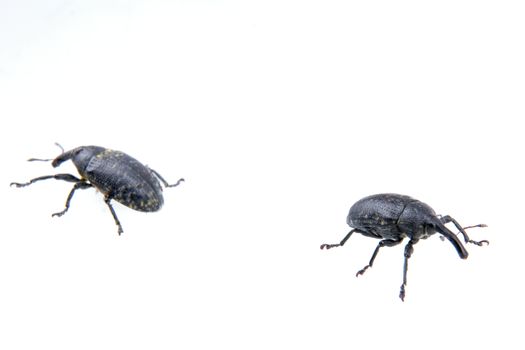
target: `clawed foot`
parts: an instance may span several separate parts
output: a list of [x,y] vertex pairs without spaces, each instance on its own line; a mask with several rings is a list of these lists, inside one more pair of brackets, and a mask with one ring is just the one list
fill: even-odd
[[175,187],[179,185],[180,183],[186,181],[184,180],[186,179],[182,178],[180,179],[174,184],[166,184],[166,187]]
[[489,241],[487,240],[483,240],[479,241],[469,240],[468,243],[471,243],[479,246],[483,246],[483,244],[489,245]]
[[52,214],[52,217],[56,217],[54,216],[60,217],[66,213],[67,212],[67,208],[63,210],[63,211],[55,213]]
[[405,285],[403,285],[405,284],[401,285],[399,297],[404,303],[405,293]]
[[321,250],[326,249],[330,249],[332,248],[342,246],[339,244],[322,244],[320,247]]
[[363,275],[366,270],[370,267],[372,266],[368,265],[366,266],[362,269],[360,270],[356,273],[356,277],[360,276],[358,275]]

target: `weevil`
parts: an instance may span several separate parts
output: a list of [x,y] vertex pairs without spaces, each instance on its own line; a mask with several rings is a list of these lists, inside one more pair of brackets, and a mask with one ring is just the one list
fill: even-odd
[[413,246],[421,239],[425,239],[436,233],[440,234],[450,241],[455,248],[460,258],[464,259],[468,258],[468,252],[455,234],[444,225],[451,222],[461,233],[466,243],[470,243],[478,245],[489,244],[487,240],[477,241],[471,240],[465,230],[474,227],[487,227],[483,224],[462,227],[455,219],[448,215],[442,216],[437,214],[429,205],[405,195],[388,193],[372,195],[361,199],[352,206],[347,217],[347,223],[352,229],[339,244],[322,244],[320,249],[328,249],[343,246],[354,232],[381,240],[375,249],[368,264],[356,273],[356,277],[364,274],[367,269],[373,266],[374,261],[381,247],[390,247],[400,244],[405,237],[410,239],[405,247],[404,252],[403,280],[400,290],[399,297],[404,301],[407,282],[408,261],[414,250]]
[[117,226],[119,236],[123,231],[122,226],[111,203],[114,200],[132,209],[143,212],[154,212],[159,210],[164,204],[162,187],[158,180],[166,187],[175,187],[185,180],[180,178],[175,184],[170,184],[156,171],[144,165],[132,157],[122,152],[97,146],[81,146],[65,152],[61,145],[57,144],[62,150],[62,154],[53,159],[44,159],[32,158],[27,161],[51,161],[54,168],[71,159],[81,178],[65,173],[41,176],[24,183],[12,182],[10,186],[24,187],[43,180],[54,179],[75,183],[68,196],[63,210],[52,214],[53,217],[59,217],[65,214],[68,210],[75,191],[81,189],[95,188],[101,192]]

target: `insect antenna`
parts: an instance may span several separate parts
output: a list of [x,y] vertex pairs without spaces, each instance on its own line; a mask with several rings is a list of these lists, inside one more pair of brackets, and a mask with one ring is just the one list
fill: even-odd
[[[51,159],[45,159],[35,158],[31,158],[26,161],[32,162],[30,161],[40,161],[44,162],[51,161],[55,158]],[[64,149],[59,143],[55,142],[55,145],[61,149],[61,154],[65,153],[64,152]]]

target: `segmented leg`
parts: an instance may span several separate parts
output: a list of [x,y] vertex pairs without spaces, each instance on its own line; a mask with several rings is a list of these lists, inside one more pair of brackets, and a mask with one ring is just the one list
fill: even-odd
[[356,231],[356,229],[352,229],[343,239],[340,243],[336,244],[322,244],[320,247],[320,249],[331,249],[331,248],[343,246],[350,237],[352,234],[352,233]]
[[180,178],[175,184],[169,184],[158,172],[153,169],[150,168],[150,169],[164,185],[166,187],[174,187],[178,186],[181,182],[185,181],[184,178]]
[[486,225],[484,224],[469,226],[463,228],[455,219],[448,215],[445,216],[441,217],[440,219],[443,224],[448,224],[446,223],[452,222],[456,227],[462,234],[464,238],[465,242],[470,243],[477,244],[475,245],[482,246],[485,242],[488,246],[489,242],[490,241],[486,240],[476,241],[470,239],[465,230],[466,229],[477,227],[486,227]]
[[408,260],[411,256],[414,250],[413,245],[417,243],[419,239],[411,239],[407,244],[405,247],[404,257],[405,257],[404,261],[403,276],[403,284],[401,285],[399,297],[400,297],[402,301],[404,301],[405,295],[405,287],[407,284],[407,276],[408,264]]
[[91,184],[84,181],[81,181],[76,183],[70,192],[68,196],[66,201],[65,208],[63,211],[55,213],[52,214],[53,217],[56,216],[60,217],[61,216],[67,212],[70,206],[70,202],[73,196],[75,191],[78,189],[86,189],[92,187],[92,185]]
[[24,187],[30,185],[38,181],[40,181],[50,179],[62,180],[64,181],[78,183],[84,181],[70,174],[56,174],[54,175],[50,175],[38,177],[30,180],[29,182],[23,183],[12,182],[9,186]]
[[391,247],[397,245],[402,242],[403,238],[400,238],[396,240],[391,239],[387,239],[381,240],[375,249],[373,254],[370,260],[368,265],[367,265],[356,273],[356,277],[363,274],[368,268],[372,267],[375,259],[381,247],[388,246],[386,247]]
[[112,215],[118,228],[118,233],[120,236],[122,232],[123,234],[123,230],[119,220],[117,216],[115,211],[110,202],[112,198],[108,196],[106,197],[105,198],[105,202],[109,208]]

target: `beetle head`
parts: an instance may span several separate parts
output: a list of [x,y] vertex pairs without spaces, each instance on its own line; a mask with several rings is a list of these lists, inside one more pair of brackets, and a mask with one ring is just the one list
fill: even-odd
[[443,235],[455,248],[460,258],[465,259],[468,257],[468,253],[463,245],[455,234],[446,227],[436,215],[433,209],[425,203],[418,201],[414,201],[407,204],[402,214],[398,220],[398,227],[403,228],[404,223],[412,224],[416,223],[422,226],[421,234],[419,238],[425,238],[436,233],[437,232]]
[[81,146],[63,153],[54,159],[52,163],[52,167],[58,167],[64,162],[71,159],[79,171],[82,172],[87,166],[90,160],[95,156],[100,153],[104,151],[104,147],[92,146]]

